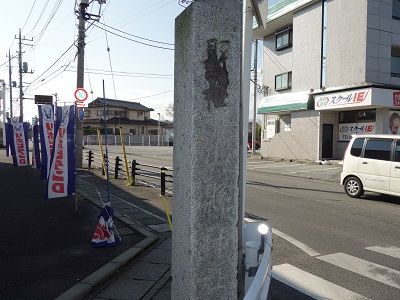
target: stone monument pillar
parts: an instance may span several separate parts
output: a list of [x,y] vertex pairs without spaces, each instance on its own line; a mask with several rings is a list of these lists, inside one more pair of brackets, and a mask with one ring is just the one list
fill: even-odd
[[174,112],[174,185],[172,245],[172,281],[171,298],[180,300],[213,299],[237,299],[238,278],[239,159],[241,58],[242,6],[239,1],[225,0],[196,0],[176,18],[175,31],[175,89]]

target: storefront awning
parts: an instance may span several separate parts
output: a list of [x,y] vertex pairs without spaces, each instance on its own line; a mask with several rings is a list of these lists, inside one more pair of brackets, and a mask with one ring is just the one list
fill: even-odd
[[261,114],[266,113],[272,113],[276,112],[289,111],[304,110],[308,108],[309,92],[303,92],[299,92],[278,94],[273,95],[262,98],[258,108],[257,113]]

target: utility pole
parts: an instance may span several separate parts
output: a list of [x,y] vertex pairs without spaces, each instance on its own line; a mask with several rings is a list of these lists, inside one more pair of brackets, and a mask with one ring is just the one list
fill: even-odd
[[[85,40],[85,34],[86,10],[89,5],[89,1],[81,1],[79,5],[79,10],[77,11],[79,22],[78,28],[77,59],[77,88],[84,88],[84,62]],[[79,118],[78,112],[76,112],[76,130],[75,134],[76,152],[76,157],[75,164],[76,168],[82,168],[82,157],[83,135],[83,125]]]
[[3,146],[6,146],[6,129],[5,131],[6,123],[6,107],[5,94],[6,85],[4,80],[0,79],[0,82],[2,82],[2,89],[1,93],[2,103],[2,127],[3,133],[2,138],[3,142]]
[[[20,109],[20,119],[22,123],[23,121],[23,95],[24,97],[23,91],[22,74],[27,72],[27,70],[23,70],[22,55],[22,41],[31,41],[34,39],[26,39],[21,37],[21,29],[19,29],[19,37],[18,35],[19,47],[18,55],[19,61],[19,89]],[[31,46],[33,46],[29,44],[25,44],[23,45]]]
[[20,93],[19,91],[20,105],[20,119],[22,123],[23,121],[23,95],[22,76],[22,48],[21,33],[21,29],[19,29],[19,87]]
[[[84,70],[85,36],[85,22],[88,20],[92,20],[97,21],[100,19],[100,15],[96,15],[88,13],[86,11],[91,1],[87,0],[80,0],[78,9],[76,11],[79,20],[78,29],[77,54],[77,88],[84,88]],[[83,125],[81,120],[79,120],[79,113],[76,109],[75,145],[76,149],[76,153],[75,168],[82,168],[82,163],[83,129]],[[107,1],[103,0],[96,0],[101,5]]]
[[253,113],[252,132],[252,154],[255,154],[256,148],[255,150],[256,138],[256,131],[257,127],[256,118],[257,110],[256,112],[257,106],[257,65],[258,45],[258,41],[256,38],[254,45],[254,94]]
[[10,100],[9,98],[10,104],[10,116],[12,119],[13,115],[13,111],[12,94],[12,72],[11,63],[11,59],[10,48],[9,51],[9,82],[10,96]]

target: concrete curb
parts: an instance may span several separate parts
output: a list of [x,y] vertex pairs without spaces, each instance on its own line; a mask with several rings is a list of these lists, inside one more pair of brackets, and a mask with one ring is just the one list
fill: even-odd
[[[139,254],[158,240],[158,237],[154,234],[125,216],[116,212],[114,216],[119,220],[134,230],[146,236],[146,238],[124,252],[110,261],[63,293],[56,298],[56,300],[68,300],[73,299],[79,300],[84,298],[93,289],[99,284],[110,278],[113,274]],[[91,199],[91,195],[77,191],[80,195],[87,199],[95,205],[99,206],[96,202]]]

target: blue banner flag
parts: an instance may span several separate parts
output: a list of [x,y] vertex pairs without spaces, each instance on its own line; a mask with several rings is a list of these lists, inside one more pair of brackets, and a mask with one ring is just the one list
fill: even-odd
[[[111,203],[106,203],[98,216],[98,222],[94,234],[92,238],[92,246],[96,248],[100,248],[114,246],[121,242],[121,240],[115,228],[113,221],[114,212],[110,204]],[[115,233],[117,234],[117,238],[115,237]]]
[[50,167],[51,155],[53,150],[54,144],[54,118],[53,105],[38,105],[39,119],[40,145],[41,143],[41,177],[43,180],[48,178],[48,175]]
[[57,115],[55,124],[54,147],[52,153],[50,167],[48,175],[47,188],[47,198],[56,198],[70,196],[75,193],[75,155],[74,150],[75,146],[74,142],[75,120],[75,105],[70,106],[57,107]]
[[33,127],[33,145],[32,162],[32,166],[38,168],[42,167],[41,166],[40,154],[39,143],[39,127],[37,123],[35,123]]

